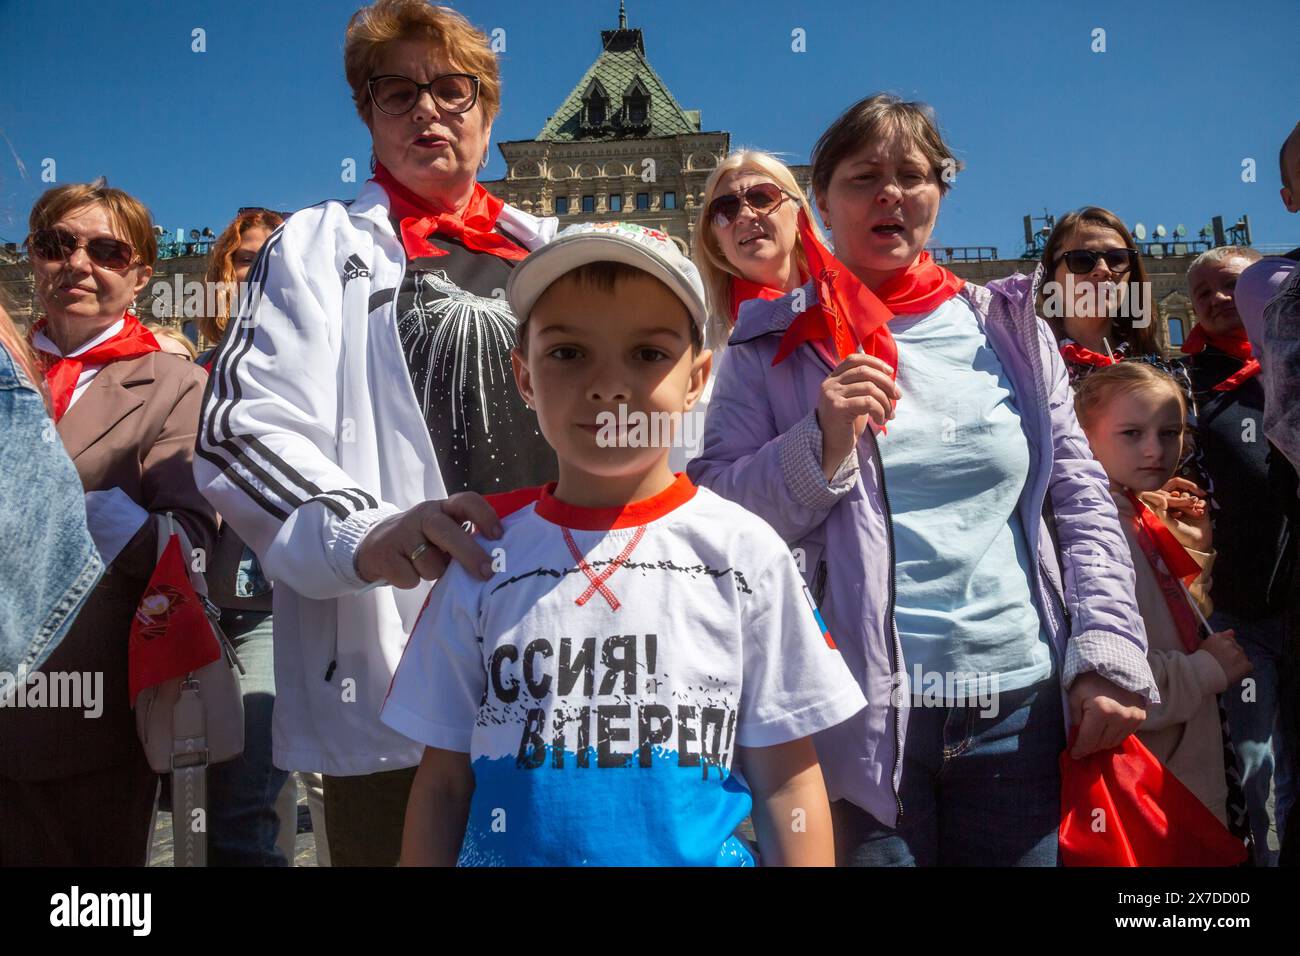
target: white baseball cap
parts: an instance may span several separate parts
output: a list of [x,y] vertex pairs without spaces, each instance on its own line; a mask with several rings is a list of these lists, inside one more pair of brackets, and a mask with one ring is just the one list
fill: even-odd
[[707,312],[704,287],[697,268],[663,231],[624,221],[577,223],[559,232],[553,240],[528,255],[512,272],[507,283],[506,296],[518,324],[524,322],[542,293],[561,276],[583,265],[599,261],[615,261],[643,270],[661,281],[682,301],[702,336],[706,328]]

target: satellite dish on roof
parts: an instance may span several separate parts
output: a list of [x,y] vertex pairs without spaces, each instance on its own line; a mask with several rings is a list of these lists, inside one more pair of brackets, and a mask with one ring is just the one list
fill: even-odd
[[1167,231],[1165,227],[1161,224],[1157,224],[1154,234],[1158,237],[1162,238],[1167,235]]
[[1140,241],[1145,239],[1147,234],[1145,225],[1139,221],[1134,227],[1133,233],[1136,239]]
[[1175,236],[1180,238],[1187,235],[1187,229],[1185,225],[1180,223],[1176,227],[1174,231]]

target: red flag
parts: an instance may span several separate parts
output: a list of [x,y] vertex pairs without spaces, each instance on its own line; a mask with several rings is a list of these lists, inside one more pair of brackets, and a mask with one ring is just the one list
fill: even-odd
[[201,600],[193,588],[181,551],[179,536],[172,534],[151,578],[133,618],[129,641],[129,696],[133,707],[140,692],[170,679],[187,674],[217,659],[222,652],[205,614]]
[[[1245,861],[1247,849],[1184,784],[1165,768],[1134,734],[1117,747],[1076,760],[1070,757],[1068,748],[1060,756],[1062,782],[1059,839],[1062,864],[1069,866],[1156,867],[1169,866],[1230,867]],[[1071,733],[1070,747],[1078,732]]]
[[1201,572],[1201,568],[1174,534],[1154,512],[1131,490],[1125,489],[1125,493],[1129,500],[1137,517],[1139,536],[1148,535],[1153,543],[1168,572],[1189,585]]

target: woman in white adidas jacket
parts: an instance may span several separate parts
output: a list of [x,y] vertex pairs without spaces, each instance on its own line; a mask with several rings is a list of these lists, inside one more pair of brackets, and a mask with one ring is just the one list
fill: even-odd
[[491,507],[477,494],[542,483],[554,477],[554,458],[516,392],[509,362],[514,323],[500,290],[517,260],[555,234],[555,224],[500,204],[476,182],[499,105],[500,81],[487,38],[458,14],[419,0],[380,0],[354,14],[345,41],[345,68],[359,114],[371,132],[376,174],[350,203],[332,200],[299,211],[269,237],[256,262],[238,320],[230,324],[211,375],[195,460],[196,478],[205,495],[260,557],[274,588],[276,706],[274,717],[274,762],[281,768],[324,773],[328,840],[334,865],[393,865],[397,860],[407,792],[423,747],[380,724],[378,714],[411,627],[431,585],[451,556],[472,568],[490,559],[459,526],[468,519],[490,532],[497,522]]

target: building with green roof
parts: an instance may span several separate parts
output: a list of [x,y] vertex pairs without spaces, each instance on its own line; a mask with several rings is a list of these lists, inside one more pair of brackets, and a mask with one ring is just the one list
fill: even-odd
[[[708,175],[730,149],[730,134],[724,130],[704,131],[700,110],[684,109],[648,61],[641,29],[628,27],[624,5],[620,3],[618,28],[601,31],[601,52],[532,139],[499,143],[507,169],[505,179],[482,182],[487,189],[505,201],[533,214],[559,216],[562,226],[577,221],[626,219],[666,231],[688,254],[693,245],[694,222]],[[809,166],[793,167],[797,179],[807,191],[810,177]]]

